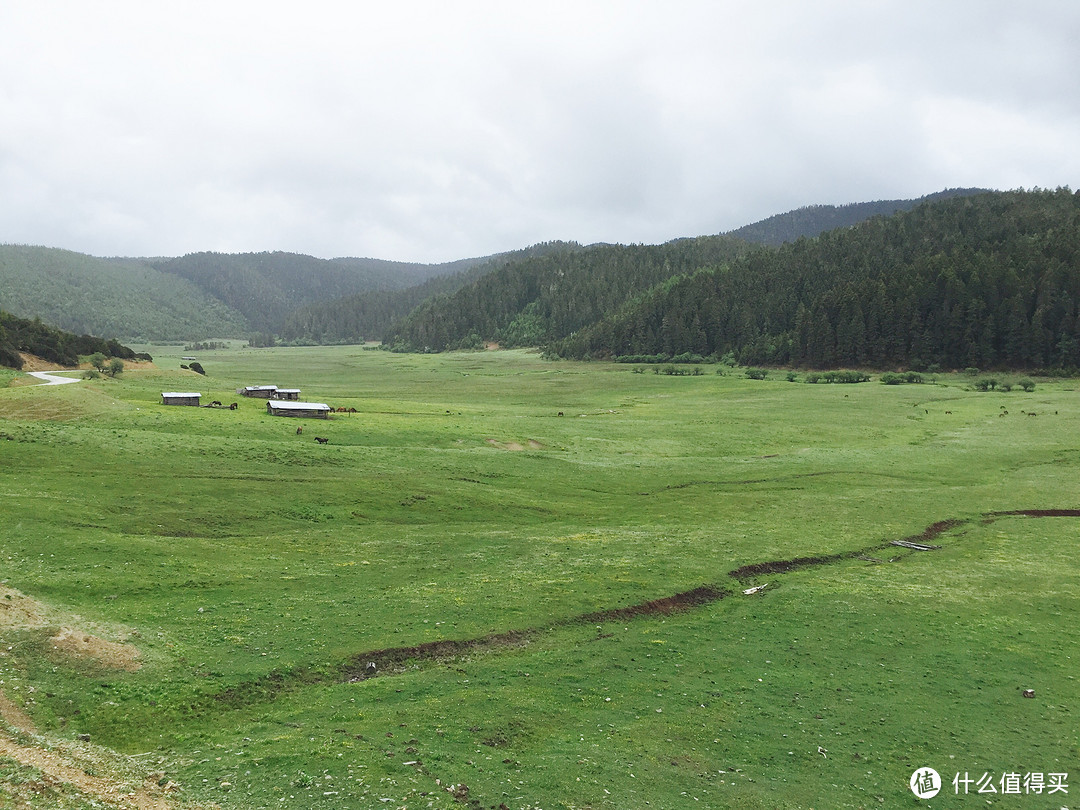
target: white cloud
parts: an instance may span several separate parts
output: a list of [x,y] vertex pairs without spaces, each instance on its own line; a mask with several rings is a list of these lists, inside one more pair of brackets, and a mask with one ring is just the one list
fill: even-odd
[[1080,6],[1070,2],[778,2],[556,2],[528,6],[489,2],[321,3],[309,5],[242,0],[174,5],[107,1],[5,4],[0,18],[0,241],[46,244],[104,255],[173,255],[196,250],[273,250],[433,261],[490,253],[544,240],[648,242],[729,229],[796,206],[920,195],[950,186],[1077,185]]

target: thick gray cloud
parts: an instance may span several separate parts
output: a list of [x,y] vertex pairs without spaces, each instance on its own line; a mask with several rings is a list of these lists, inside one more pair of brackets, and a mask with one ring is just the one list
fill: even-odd
[[949,187],[1075,187],[1080,173],[1080,6],[1072,0],[905,2],[589,2],[522,4],[499,2],[294,3],[288,2],[16,2],[0,8],[0,242],[41,244],[105,255],[175,255],[198,250],[290,250],[321,256],[358,255],[439,262],[548,240],[648,242],[727,230],[797,206],[915,196]]

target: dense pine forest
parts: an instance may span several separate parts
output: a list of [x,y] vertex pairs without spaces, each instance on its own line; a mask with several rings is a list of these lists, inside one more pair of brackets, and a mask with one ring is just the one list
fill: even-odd
[[599,320],[645,290],[671,277],[687,274],[700,267],[728,261],[751,248],[747,243],[732,237],[714,236],[678,240],[661,245],[598,245],[511,261],[450,295],[428,299],[384,334],[383,342],[396,351],[438,351],[461,348],[475,348],[490,340],[506,347],[545,345]]
[[732,354],[741,363],[815,367],[920,368],[934,364],[947,368],[1078,368],[1080,361],[1080,195],[1063,189],[989,193],[926,203],[891,217],[880,217],[773,250],[758,250],[657,287],[639,300],[549,346],[552,354],[572,358]]
[[76,335],[47,326],[37,319],[20,319],[0,309],[0,366],[21,369],[24,364],[20,352],[28,353],[61,365],[77,365],[80,357],[100,352],[108,357],[123,359],[134,359],[139,356],[131,349],[113,340],[108,340],[85,335]]
[[280,337],[287,342],[309,344],[357,343],[367,340],[381,340],[392,324],[406,316],[426,300],[451,295],[502,265],[528,258],[573,252],[581,249],[580,244],[569,242],[546,242],[517,251],[501,254],[482,260],[475,260],[443,266],[449,268],[464,265],[456,271],[433,277],[412,287],[371,291],[310,305],[293,311],[286,318]]

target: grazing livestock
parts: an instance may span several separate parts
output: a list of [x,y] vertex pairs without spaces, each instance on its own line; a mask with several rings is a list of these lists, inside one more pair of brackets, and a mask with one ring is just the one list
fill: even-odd
[[302,426],[296,428],[296,435],[301,435],[303,431],[303,430]]
[[209,404],[214,407],[222,407],[222,403],[219,401],[214,400]]
[[368,662],[365,669],[365,677],[371,677],[375,675],[377,670],[376,664],[373,662]]
[[229,409],[232,410],[236,410],[238,407],[238,403],[234,402],[229,405]]
[[320,444],[324,444],[324,445],[328,443],[328,438],[319,437],[315,437],[315,441]]

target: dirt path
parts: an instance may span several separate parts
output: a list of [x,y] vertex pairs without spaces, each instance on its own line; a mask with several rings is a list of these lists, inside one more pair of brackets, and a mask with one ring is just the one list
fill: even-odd
[[20,744],[6,734],[0,734],[0,756],[14,760],[23,765],[38,769],[48,780],[56,784],[69,785],[92,798],[123,810],[172,810],[173,806],[164,799],[153,795],[144,787],[133,789],[123,780],[91,775],[60,750]]
[[[39,735],[31,719],[12,701],[0,691],[0,715],[6,728],[0,729],[0,757],[6,757],[26,766],[38,769],[48,782],[56,786],[67,785],[92,798],[123,810],[175,810],[173,806],[159,793],[171,788],[168,783],[164,789],[153,783],[153,776],[145,777],[142,785],[133,788],[133,778],[121,778],[111,760],[120,756],[112,752],[87,746],[76,750],[75,744],[64,741],[48,746]],[[19,737],[30,738],[35,744],[20,742]]]
[[77,382],[81,381],[81,377],[64,377],[52,372],[38,371],[29,371],[29,375],[45,381],[37,385],[57,385]]

